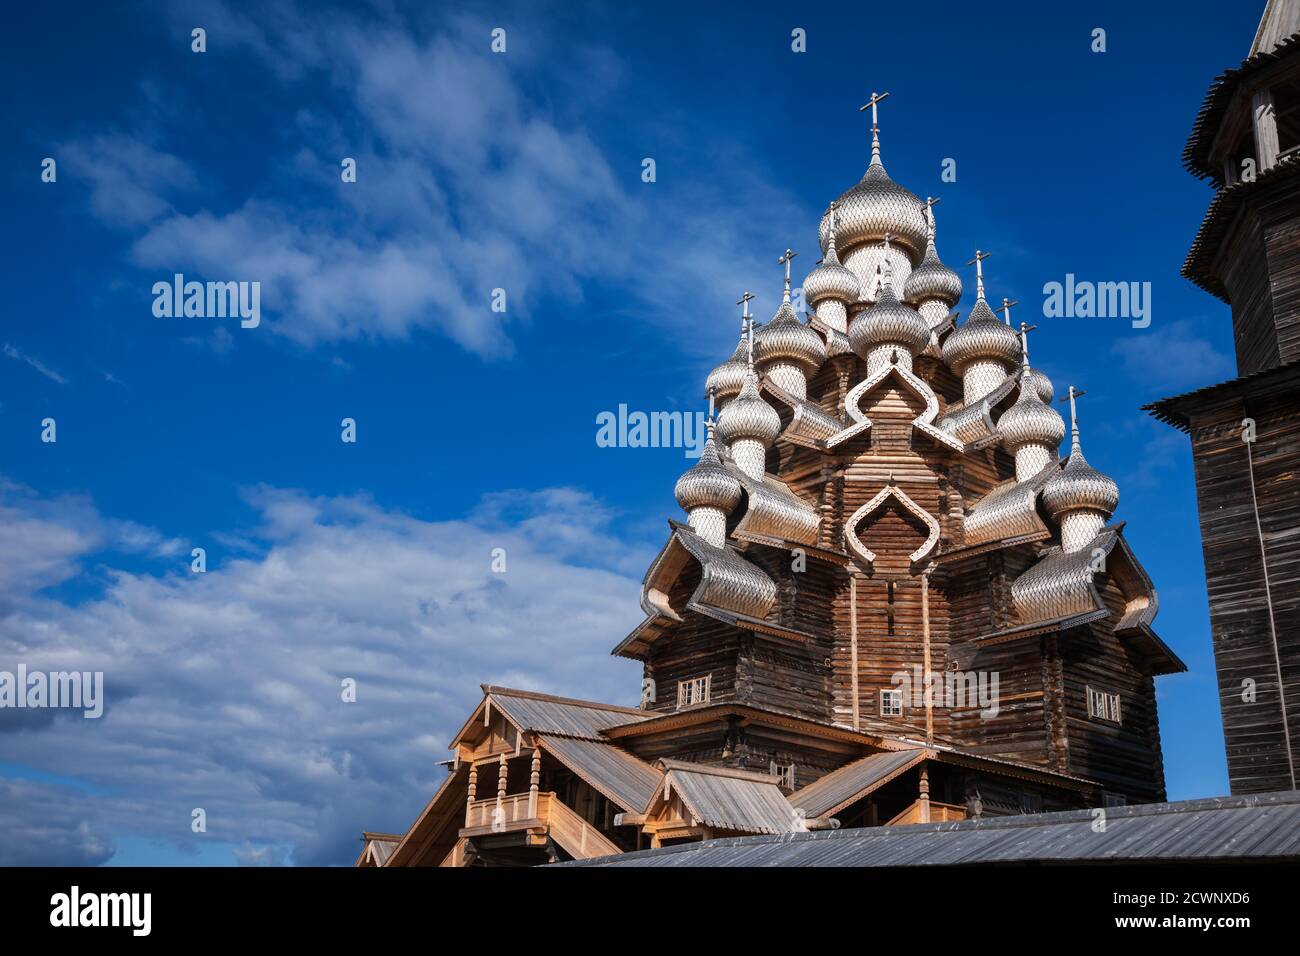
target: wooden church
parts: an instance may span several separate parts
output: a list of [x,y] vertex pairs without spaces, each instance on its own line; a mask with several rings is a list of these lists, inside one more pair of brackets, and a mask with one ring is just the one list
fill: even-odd
[[781,306],[761,325],[742,296],[741,334],[734,354],[709,374],[706,389],[717,410],[703,454],[675,486],[686,520],[670,520],[666,541],[643,578],[641,622],[612,652],[643,665],[641,707],[630,708],[491,686],[453,740],[448,777],[405,834],[369,834],[359,864],[397,866],[525,865],[599,856],[720,836],[879,826],[1159,801],[1166,797],[1154,679],[1185,668],[1153,630],[1157,593],[1117,521],[1118,487],[1084,459],[1074,389],[1066,390],[1069,424],[1054,407],[1055,388],[1028,360],[1028,326],[1013,327],[1005,300],[1000,318],[986,296],[982,251],[974,255],[975,302],[961,318],[962,280],[938,257],[934,207],[891,179],[883,166],[876,112],[886,94],[871,96],[872,154],[863,177],[829,205],[819,227],[820,262],[801,283],[806,316],[795,310],[788,249]]
[[1231,306],[1238,377],[1147,406],[1157,418],[1190,433],[1229,774],[1233,794],[1299,789],[1300,741],[1300,0],[1270,0],[1246,61],[1214,80],[1182,156],[1188,171],[1212,184],[1216,192],[1185,262],[1182,275]]

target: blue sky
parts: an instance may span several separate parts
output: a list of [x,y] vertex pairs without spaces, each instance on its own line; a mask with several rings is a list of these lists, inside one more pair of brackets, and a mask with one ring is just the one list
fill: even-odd
[[[781,249],[794,247],[796,280],[813,265],[819,211],[860,176],[869,157],[867,121],[856,110],[874,88],[892,92],[880,111],[884,160],[894,178],[920,195],[939,195],[939,253],[957,268],[983,247],[990,297],[1019,299],[1018,317],[1038,322],[1031,353],[1057,385],[1087,388],[1080,415],[1089,460],[1119,480],[1128,536],[1162,595],[1157,628],[1192,670],[1158,682],[1167,778],[1174,799],[1227,791],[1187,439],[1140,413],[1140,404],[1233,375],[1228,310],[1177,275],[1211,193],[1177,162],[1208,81],[1246,55],[1259,10],[1193,0],[1168,7],[1096,2],[1087,9],[934,3],[924,7],[565,4],[42,4],[14,8],[0,61],[0,164],[7,284],[0,361],[0,660],[105,670],[110,699],[102,721],[57,715],[0,724],[0,863],[348,863],[360,828],[402,829],[439,781],[446,742],[486,681],[624,702],[636,697],[639,672],[607,652],[638,620],[639,577],[663,537],[681,450],[597,448],[594,417],[604,409],[699,410],[704,374],[735,346],[737,293],[753,288],[761,318],[779,303]],[[175,274],[262,282],[263,323],[153,317],[151,286]],[[1121,319],[1041,319],[1042,285],[1065,277],[1152,283],[1152,326],[1140,331]],[[343,676],[359,680],[358,704],[340,703]],[[188,573],[194,546],[207,549],[208,574]],[[190,833],[191,808],[207,810],[208,833]],[[508,573],[490,573],[492,548],[507,549]],[[341,158],[357,159],[357,183],[340,182]],[[340,442],[341,418],[357,420],[358,442]],[[39,441],[44,417],[57,420],[58,443]],[[1089,51],[1093,27],[1107,29],[1107,52]],[[493,27],[506,28],[506,53],[489,52]],[[57,159],[57,182],[40,182],[42,158]],[[207,53],[190,52],[193,27],[207,30]],[[505,314],[489,309],[492,288],[508,290]],[[793,28],[807,30],[807,53],[790,51]],[[957,161],[957,182],[939,181],[944,158]],[[643,158],[656,159],[657,182],[641,182]]]

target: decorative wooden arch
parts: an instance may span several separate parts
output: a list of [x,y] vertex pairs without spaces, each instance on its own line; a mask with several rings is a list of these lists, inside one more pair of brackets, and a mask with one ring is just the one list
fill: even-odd
[[927,538],[920,547],[911,553],[910,560],[914,564],[928,555],[937,545],[940,535],[940,527],[937,520],[905,493],[892,479],[870,500],[854,512],[845,526],[844,535],[847,549],[870,565],[874,565],[876,554],[867,547],[858,536],[856,529],[859,523],[883,504],[887,498],[893,497],[910,513],[922,521],[928,530]]

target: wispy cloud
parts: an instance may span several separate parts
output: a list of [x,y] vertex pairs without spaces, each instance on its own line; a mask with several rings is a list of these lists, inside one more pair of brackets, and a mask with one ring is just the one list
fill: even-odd
[[[142,269],[261,281],[268,328],[306,347],[351,340],[400,340],[422,330],[442,333],[470,352],[488,358],[512,354],[511,325],[581,308],[592,286],[610,282],[623,290],[626,312],[646,321],[695,332],[677,339],[686,352],[721,353],[735,331],[724,320],[699,328],[699,313],[726,316],[740,288],[770,288],[776,306],[775,250],[802,226],[807,235],[815,218],[765,178],[749,155],[699,157],[699,168],[728,167],[727,179],[696,175],[648,185],[640,181],[640,160],[616,159],[581,119],[617,96],[618,59],[608,50],[565,50],[565,62],[588,60],[607,82],[567,86],[563,108],[527,90],[552,86],[547,58],[527,53],[490,54],[485,24],[452,17],[434,30],[371,11],[366,19],[278,4],[249,15],[219,3],[202,6],[210,35],[222,37],[221,54],[247,57],[289,96],[305,85],[337,91],[331,110],[304,108],[297,116],[297,141],[285,162],[298,180],[291,199],[268,187],[222,208],[188,208],[174,196],[187,187],[183,154],[143,163],[108,161],[100,171],[94,209],[114,224],[136,224],[130,259]],[[663,135],[677,163],[692,162],[690,130],[674,128]],[[118,158],[132,154],[119,133],[99,138],[86,152]],[[102,197],[123,171],[145,172],[156,165],[169,175],[144,175]],[[339,162],[344,155],[357,159],[358,182],[341,183]],[[669,306],[665,288],[690,290],[691,309]],[[490,308],[494,289],[506,290],[506,312]],[[773,255],[758,253],[769,236]]]
[[1125,371],[1136,380],[1160,388],[1189,388],[1212,384],[1235,375],[1235,362],[1232,356],[1216,348],[1203,331],[1204,321],[1181,319],[1161,325],[1153,325],[1149,331],[1125,336],[1113,345],[1113,352],[1120,357]]
[[[123,525],[80,500],[46,499],[13,485],[0,485],[0,590],[16,599],[0,611],[0,657],[36,668],[104,671],[107,709],[101,721],[52,717],[19,725],[12,710],[0,712],[0,735],[7,760],[38,769],[46,778],[83,780],[95,793],[48,784],[0,787],[0,862],[103,862],[115,839],[137,836],[183,848],[203,839],[232,844],[240,864],[347,863],[355,856],[358,828],[399,829],[418,811],[441,778],[436,765],[484,681],[626,702],[636,689],[636,673],[607,651],[637,620],[638,576],[611,570],[590,556],[616,553],[602,502],[572,488],[512,493],[508,502],[493,498],[465,520],[423,521],[359,497],[315,497],[276,487],[250,489],[257,549],[230,554],[211,547],[207,572],[142,573],[111,566],[104,596],[78,603],[37,593],[36,587],[81,573],[96,554],[99,535],[124,534]],[[190,832],[191,809],[206,810],[208,833]],[[357,703],[341,702],[342,679],[357,680]],[[506,572],[492,571],[494,548],[505,549]]]
[[23,352],[10,344],[6,343],[3,347],[4,354],[9,358],[26,363],[42,375],[61,385],[68,385],[68,379],[62,374],[49,367],[39,360]]

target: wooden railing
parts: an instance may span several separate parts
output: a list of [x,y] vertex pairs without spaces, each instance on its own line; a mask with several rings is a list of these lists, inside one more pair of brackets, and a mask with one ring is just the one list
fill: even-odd
[[525,830],[548,836],[571,856],[578,859],[621,853],[621,849],[551,792],[525,793],[476,800],[468,805],[465,827],[460,832],[462,839]]
[[621,849],[575,812],[557,799],[550,804],[549,833],[553,840],[576,859],[582,859],[621,853]]
[[468,805],[465,828],[493,832],[508,832],[546,823],[554,793],[534,793],[509,794],[500,799],[493,797],[474,801]]

